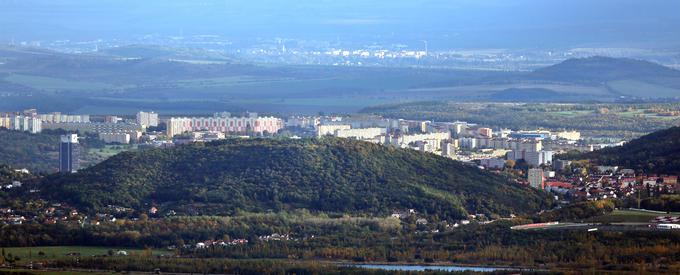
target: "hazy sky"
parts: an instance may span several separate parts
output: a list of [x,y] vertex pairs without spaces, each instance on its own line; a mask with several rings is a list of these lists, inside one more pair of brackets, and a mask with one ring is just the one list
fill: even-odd
[[218,0],[190,1],[154,0],[0,0],[0,41],[8,41],[13,38],[27,40],[121,38],[152,33],[169,35],[218,34],[227,36],[233,39],[259,37],[286,37],[320,39],[339,39],[362,42],[380,40],[401,41],[431,40],[433,45],[449,47],[563,47],[597,45],[620,46],[624,45],[675,46],[680,45],[680,1],[676,0],[433,0],[413,0],[409,1],[389,0]]

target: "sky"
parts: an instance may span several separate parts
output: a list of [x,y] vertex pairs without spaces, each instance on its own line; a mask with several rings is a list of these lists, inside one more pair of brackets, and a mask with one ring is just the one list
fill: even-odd
[[620,46],[677,47],[680,43],[680,1],[675,0],[409,0],[213,0],[174,1],[166,0],[0,0],[0,41],[19,40],[45,40],[68,39],[72,40],[122,38],[151,34],[181,35],[217,34],[236,40],[240,39],[286,37],[304,39],[353,41],[359,43],[429,40],[432,47],[453,48],[525,48],[599,46]]

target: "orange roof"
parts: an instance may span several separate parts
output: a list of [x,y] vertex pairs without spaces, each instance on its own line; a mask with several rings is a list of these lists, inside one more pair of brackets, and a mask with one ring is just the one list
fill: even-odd
[[568,189],[573,187],[572,184],[566,182],[550,181],[551,182],[546,182],[545,185],[547,187],[555,187]]

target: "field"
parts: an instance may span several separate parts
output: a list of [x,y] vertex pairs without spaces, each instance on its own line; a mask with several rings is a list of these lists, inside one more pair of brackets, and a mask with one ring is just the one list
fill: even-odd
[[87,149],[87,153],[83,155],[82,163],[84,167],[95,165],[117,154],[125,151],[136,150],[138,146],[134,145],[105,145],[105,148],[91,148]]
[[[7,275],[23,275],[27,274],[46,275],[77,275],[86,274],[90,275],[109,274],[117,274],[113,271],[109,272],[101,272],[85,271],[65,270],[61,271],[51,270],[41,270],[39,271],[27,269],[16,269],[6,270],[0,269],[0,274]],[[129,274],[135,274],[134,272]]]
[[66,90],[101,90],[114,88],[115,86],[110,84],[99,82],[92,82],[69,80],[58,78],[47,77],[17,74],[13,74],[4,78],[5,81],[12,83],[30,87],[39,90],[51,91]]
[[135,145],[105,145],[105,147],[103,148],[93,148],[88,150],[88,153],[94,157],[104,158],[105,159],[115,155],[121,152],[132,150],[134,150],[138,147]]
[[[164,255],[173,255],[174,251],[156,250],[148,250],[133,248],[99,247],[79,246],[43,246],[39,247],[11,247],[1,248],[6,258],[10,256],[14,257],[18,257],[17,264],[26,263],[34,261],[48,260],[65,259],[77,257],[89,257],[109,255],[109,252],[115,253],[119,251],[125,251],[128,253],[128,257],[133,257],[137,255],[149,254],[157,256]],[[76,256],[78,252],[80,256]],[[123,256],[115,256],[118,257],[125,257]]]

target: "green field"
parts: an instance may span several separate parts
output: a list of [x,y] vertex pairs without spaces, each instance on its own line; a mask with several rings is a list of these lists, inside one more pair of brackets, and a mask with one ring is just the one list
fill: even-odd
[[108,158],[122,152],[133,150],[134,150],[138,147],[135,145],[105,145],[105,147],[103,148],[95,148],[88,150],[88,153],[96,157],[103,158]]
[[566,111],[552,112],[552,114],[559,115],[559,116],[572,117],[593,113],[593,111],[579,111],[576,110],[572,111]]
[[659,216],[680,216],[680,213],[663,214],[659,213],[655,213],[642,211],[617,209],[608,214],[592,218],[590,221],[592,222],[609,223],[621,223],[625,222],[630,223],[648,223],[653,219]]
[[12,74],[2,79],[6,81],[40,90],[50,91],[65,90],[103,90],[116,88],[116,86],[110,84],[99,82],[92,82],[69,80],[58,78],[17,74]]
[[[162,250],[151,250],[145,251],[144,249],[132,248],[100,247],[78,246],[42,246],[38,247],[10,247],[2,248],[6,257],[10,256],[19,258],[18,263],[26,263],[34,261],[62,259],[76,257],[72,253],[79,253],[80,257],[88,257],[108,255],[110,250],[114,253],[122,250],[127,252],[129,257],[133,257],[136,255],[142,255],[145,253],[151,253],[151,255],[173,255],[174,251]],[[116,256],[119,257],[126,257],[124,256]],[[73,255],[67,255],[71,253]]]
[[104,271],[99,272],[89,271],[77,271],[71,270],[57,271],[53,271],[41,270],[39,271],[27,269],[10,269],[12,270],[4,269],[0,269],[0,274],[4,274],[13,275],[13,274],[20,275],[28,274],[51,275],[75,275],[86,274],[90,275],[109,274],[117,274],[112,271],[108,272]]
[[138,146],[134,145],[105,145],[105,148],[92,148],[88,149],[86,154],[84,155],[82,160],[84,167],[86,167],[97,164],[119,153],[127,151],[136,150]]

